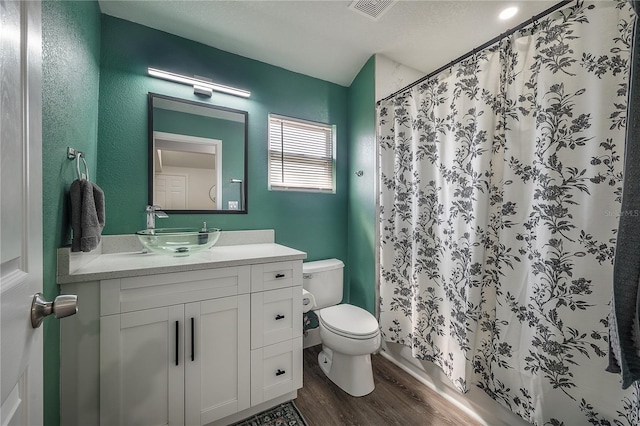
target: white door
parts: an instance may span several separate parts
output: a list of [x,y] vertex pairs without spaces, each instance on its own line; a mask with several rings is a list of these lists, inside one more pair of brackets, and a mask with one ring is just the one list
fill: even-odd
[[187,208],[187,176],[179,175],[166,175],[167,179],[167,195],[166,193],[168,208],[171,209],[178,210]]
[[187,176],[183,175],[176,175],[161,173],[155,174],[155,197],[154,202],[164,209],[175,210],[183,210],[187,208]]
[[42,328],[33,329],[30,320],[30,309],[33,296],[42,289],[42,218],[41,157],[42,147],[41,126],[41,6],[39,1],[0,0],[0,221],[0,333],[1,425],[39,425],[43,423],[42,409]]

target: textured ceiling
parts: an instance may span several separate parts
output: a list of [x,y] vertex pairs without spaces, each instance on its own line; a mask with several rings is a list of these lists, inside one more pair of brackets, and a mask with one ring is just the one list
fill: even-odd
[[[145,0],[141,1],[119,0],[100,0],[99,4],[103,13],[151,27],[246,57],[342,85],[347,87],[371,55],[379,54],[424,73],[430,72],[557,3],[553,1],[534,0],[524,1],[414,1],[400,0],[376,22],[348,8],[351,1],[281,1],[263,0],[243,1]],[[516,16],[507,21],[501,21],[496,17],[503,8],[516,4],[520,9]]]

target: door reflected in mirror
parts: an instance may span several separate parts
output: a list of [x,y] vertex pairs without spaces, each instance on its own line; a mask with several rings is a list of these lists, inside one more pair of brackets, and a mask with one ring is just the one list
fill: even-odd
[[150,93],[149,98],[149,204],[159,206],[164,211],[175,213],[247,213],[246,195],[247,175],[246,165],[248,112]]

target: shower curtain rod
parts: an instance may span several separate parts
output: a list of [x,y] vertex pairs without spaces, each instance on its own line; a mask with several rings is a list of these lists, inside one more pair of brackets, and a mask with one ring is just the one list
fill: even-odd
[[434,76],[471,56],[480,51],[490,46],[504,38],[529,25],[537,21],[541,18],[571,3],[574,0],[565,0],[547,9],[515,27],[512,28],[474,49],[421,78],[375,103],[378,105],[413,87]]

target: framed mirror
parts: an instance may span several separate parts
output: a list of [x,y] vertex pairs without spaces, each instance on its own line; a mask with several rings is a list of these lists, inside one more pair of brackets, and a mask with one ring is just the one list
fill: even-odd
[[247,213],[247,112],[153,93],[148,93],[149,121],[149,204],[160,206],[161,210],[171,213]]

